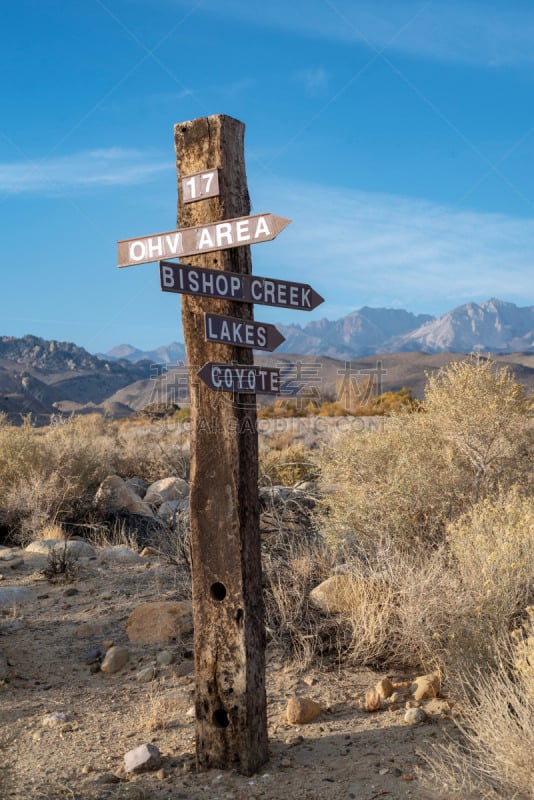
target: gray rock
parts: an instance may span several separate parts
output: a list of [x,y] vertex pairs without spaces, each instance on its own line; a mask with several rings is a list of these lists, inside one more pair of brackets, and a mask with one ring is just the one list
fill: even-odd
[[137,672],[136,677],[137,681],[142,682],[150,682],[157,677],[157,669],[153,666],[149,666],[142,669]]
[[143,501],[126,483],[119,475],[112,475],[105,478],[97,490],[94,501],[96,506],[100,508],[103,513],[113,513],[126,510],[128,513],[140,516],[153,517],[152,512],[148,504]]
[[128,562],[132,563],[139,562],[143,560],[139,554],[124,544],[115,546],[105,547],[100,554],[100,560],[103,562],[109,562],[113,561],[118,562]]
[[117,672],[125,666],[129,659],[129,653],[127,648],[122,646],[113,646],[108,649],[100,667],[103,672],[108,674]]
[[162,651],[158,652],[156,657],[156,661],[159,666],[168,666],[174,662],[174,656],[171,652],[167,650]]
[[133,477],[125,481],[126,486],[127,486],[136,494],[140,497],[143,498],[149,485],[147,481],[140,477]]
[[183,499],[189,495],[189,486],[186,480],[176,477],[169,477],[155,482],[149,486],[144,498],[144,502],[150,505],[158,507],[164,502],[175,501]]
[[86,665],[89,665],[97,663],[100,664],[105,656],[106,652],[105,650],[99,647],[94,647],[87,651],[84,657],[84,661]]
[[417,724],[423,722],[426,718],[426,714],[422,708],[417,707],[407,709],[404,716],[404,721],[409,724]]
[[180,502],[175,500],[176,501],[167,501],[162,503],[159,508],[157,514],[157,518],[161,520],[165,524],[169,526],[173,523],[175,516],[178,513]]
[[52,550],[62,552],[66,547],[66,552],[74,558],[86,557],[90,558],[95,556],[95,551],[93,547],[86,542],[76,539],[67,540],[61,539],[43,539],[32,542],[25,548],[26,552],[39,554],[48,556]]
[[2,586],[0,589],[0,609],[5,610],[9,610],[16,606],[35,601],[36,599],[36,595],[34,591],[28,587],[12,586]]
[[159,749],[155,746],[151,744],[143,744],[127,752],[124,756],[124,766],[126,773],[138,773],[159,768],[161,761],[161,755]]

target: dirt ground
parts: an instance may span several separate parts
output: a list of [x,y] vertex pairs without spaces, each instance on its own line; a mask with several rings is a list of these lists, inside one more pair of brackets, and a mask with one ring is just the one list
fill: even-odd
[[[427,769],[419,754],[448,734],[455,736],[454,725],[443,712],[430,713],[426,721],[415,726],[404,723],[404,708],[367,713],[361,707],[362,695],[385,675],[329,663],[302,671],[287,665],[270,645],[267,651],[267,676],[270,758],[258,774],[248,778],[233,771],[212,771],[196,774],[194,760],[194,719],[190,714],[194,685],[191,637],[168,645],[141,645],[128,642],[124,626],[130,612],[140,603],[152,600],[172,600],[183,596],[174,566],[154,557],[130,563],[104,562],[98,557],[86,562],[72,583],[51,583],[39,573],[46,565],[46,556],[22,552],[24,563],[14,569],[5,568],[0,586],[27,586],[34,591],[33,601],[0,612],[0,650],[8,659],[9,675],[0,688],[0,797],[22,800],[69,798],[87,800],[187,798],[293,800],[371,800],[375,798],[427,800],[441,796],[440,787],[430,788],[422,784],[420,771]],[[122,770],[124,753],[143,743],[154,743],[163,755],[161,769],[127,779]],[[122,670],[113,674],[92,671],[86,661],[91,650],[111,643],[128,646],[131,659]],[[312,697],[326,709],[317,720],[299,727],[290,726],[285,719],[287,701],[290,696]],[[139,669],[154,664],[158,652],[164,649],[174,654],[173,664],[157,668],[157,677],[149,683],[138,681]],[[55,712],[66,715],[51,721],[47,716]]]

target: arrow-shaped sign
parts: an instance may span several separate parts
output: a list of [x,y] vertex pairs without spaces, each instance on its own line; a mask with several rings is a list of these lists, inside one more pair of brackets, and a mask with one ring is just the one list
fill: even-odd
[[190,256],[272,240],[290,223],[289,219],[267,213],[231,219],[206,225],[186,228],[118,242],[118,266],[122,267],[151,262],[166,258]]
[[211,362],[207,362],[196,375],[212,390],[254,394],[278,394],[280,390],[280,369],[248,365],[240,365]]
[[237,301],[302,310],[312,310],[325,300],[307,284],[249,275],[245,275],[206,268],[199,268],[167,261],[160,261],[161,288],[163,291],[229,299]]
[[204,313],[206,341],[218,342],[253,349],[272,351],[285,341],[285,338],[274,325],[237,318],[218,315],[210,313]]

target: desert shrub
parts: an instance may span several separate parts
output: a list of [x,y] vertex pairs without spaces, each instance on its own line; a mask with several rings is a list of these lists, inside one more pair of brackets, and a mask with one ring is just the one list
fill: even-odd
[[[434,745],[430,751],[421,753],[429,768],[425,780],[445,787],[448,797],[469,798],[497,797],[512,800],[534,800],[534,700],[529,679],[520,670],[514,674],[513,665],[522,659],[523,651],[508,640],[498,665],[494,670],[480,669],[464,675],[464,699],[455,718],[461,737],[441,745]],[[528,635],[533,633],[531,626]]]
[[499,495],[494,499],[484,498],[447,527],[447,542],[452,559],[450,570],[456,572],[461,585],[462,603],[451,623],[448,660],[450,668],[468,670],[478,663],[489,665],[498,658],[502,644],[507,638],[516,617],[525,607],[531,598],[534,569],[534,500],[513,490]]
[[426,396],[418,414],[395,413],[380,431],[348,434],[334,446],[324,448],[317,459],[326,499],[318,523],[330,541],[340,541],[352,534],[361,547],[368,548],[381,539],[394,542],[396,546],[407,546],[442,539],[447,524],[478,499],[515,485],[527,485],[531,475],[532,435],[524,392],[513,380],[506,368],[497,370],[490,360],[471,359],[451,364],[429,380]]
[[453,362],[428,379],[423,408],[431,419],[436,432],[438,445],[442,443],[453,450],[462,463],[475,501],[490,492],[528,481],[532,468],[532,430],[528,423],[528,404],[523,387],[515,382],[508,367],[499,368],[488,358],[472,357],[462,362]]
[[351,640],[345,655],[355,664],[382,668],[398,668],[446,671],[446,644],[448,640],[451,618],[459,598],[457,577],[448,569],[448,557],[443,545],[426,557],[419,549],[412,553],[399,551],[391,547],[385,546],[371,558],[354,557],[350,552],[343,568],[346,578],[347,595],[342,604],[341,620],[350,626]]
[[317,473],[316,467],[309,451],[300,444],[294,444],[280,450],[269,448],[260,450],[259,466],[260,484],[265,486],[276,485],[292,486],[301,481],[312,480],[316,477]]
[[334,445],[323,448],[318,457],[318,464],[324,496],[318,524],[329,542],[339,542],[351,535],[366,551],[380,546],[381,541],[392,542],[399,547],[408,547],[440,534],[453,514],[463,506],[468,496],[460,467],[452,452],[436,445],[436,433],[427,414],[412,415],[403,414],[392,417],[380,430],[347,434]]

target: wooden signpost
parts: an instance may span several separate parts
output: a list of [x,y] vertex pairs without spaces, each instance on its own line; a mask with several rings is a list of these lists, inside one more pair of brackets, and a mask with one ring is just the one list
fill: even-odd
[[[291,221],[268,213],[249,216],[250,206],[245,173],[243,123],[222,114],[175,125],[175,141],[179,198],[177,230],[118,242],[118,267],[160,260],[161,289],[182,294],[182,318],[188,365],[199,368],[197,381],[191,381],[191,450],[190,501],[192,592],[194,624],[196,741],[197,768],[234,768],[251,775],[268,759],[266,706],[264,608],[262,590],[258,484],[258,444],[255,393],[277,394],[280,390],[280,370],[254,366],[253,349],[273,349],[285,339],[274,326],[253,321],[253,303],[310,310],[323,300],[309,285],[252,276],[250,245],[272,239]],[[175,263],[161,259],[187,256],[189,264]],[[215,392],[228,397],[215,403]]]

